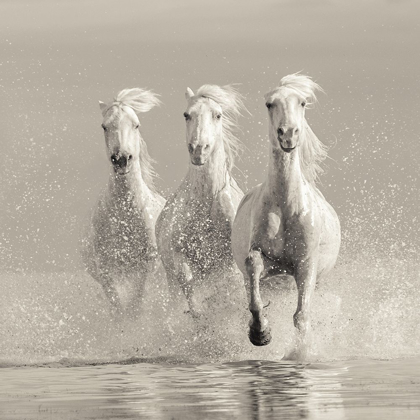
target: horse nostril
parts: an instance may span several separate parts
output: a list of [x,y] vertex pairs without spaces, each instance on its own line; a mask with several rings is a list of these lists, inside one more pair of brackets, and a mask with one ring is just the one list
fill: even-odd
[[193,153],[194,151],[194,149],[192,145],[190,144],[188,144],[188,149],[189,153]]
[[111,161],[113,164],[117,164],[118,160],[116,155],[112,155],[111,157]]
[[278,128],[278,133],[280,136],[284,135],[284,130],[282,128]]
[[298,127],[297,129],[296,127],[293,132],[293,134],[297,134],[299,131]]

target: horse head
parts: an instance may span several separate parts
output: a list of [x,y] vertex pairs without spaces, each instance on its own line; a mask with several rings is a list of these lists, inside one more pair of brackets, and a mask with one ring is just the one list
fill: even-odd
[[191,163],[196,166],[200,166],[204,165],[216,147],[220,147],[222,143],[222,123],[223,111],[221,106],[216,102],[209,98],[201,96],[195,96],[192,90],[187,87],[186,98],[188,102],[187,108],[184,114],[186,122],[186,134],[187,146],[190,156]]
[[270,129],[270,137],[272,144],[275,149],[281,148],[284,152],[289,153],[293,152],[300,144],[304,140],[305,132],[307,125],[305,117],[305,110],[310,103],[316,101],[315,90],[321,90],[321,88],[307,76],[296,74],[286,76],[282,79],[279,86],[265,95],[266,105],[268,109]]
[[126,89],[120,92],[111,104],[99,103],[103,118],[102,127],[104,131],[107,152],[114,171],[118,175],[124,176],[130,172],[132,168],[139,164],[141,157],[142,149],[141,151],[142,140],[139,128],[140,127],[139,114],[148,111],[152,108],[160,103],[157,95],[150,91],[135,88],[133,89]]
[[241,111],[246,109],[242,101],[242,97],[236,89],[231,85],[222,86],[212,85],[203,85],[198,90],[196,94],[188,87],[185,95],[187,100],[187,108],[184,114],[186,122],[186,136],[187,146],[190,156],[191,163],[196,166],[201,166],[205,164],[216,150],[224,150],[229,169],[233,166],[233,162],[234,158],[241,146],[234,133],[237,128],[237,118],[241,115]]

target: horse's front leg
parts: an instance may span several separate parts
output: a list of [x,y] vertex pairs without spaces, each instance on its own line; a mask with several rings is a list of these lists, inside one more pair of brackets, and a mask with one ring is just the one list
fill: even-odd
[[301,339],[305,339],[310,328],[310,321],[309,314],[312,298],[316,283],[317,271],[317,259],[312,257],[302,261],[301,263],[297,265],[295,272],[295,280],[297,285],[298,297],[297,309],[294,315],[294,326],[298,329]]
[[187,300],[189,308],[189,312],[193,318],[198,318],[200,314],[199,308],[195,298],[194,283],[194,278],[193,273],[190,266],[183,256],[184,255],[175,255],[175,275],[178,281],[179,285]]
[[266,318],[263,313],[264,306],[260,294],[259,284],[261,275],[264,269],[263,259],[260,251],[256,250],[251,250],[245,262],[247,272],[249,281],[249,309],[252,314],[252,318],[250,324],[249,336],[251,343],[257,346],[263,346],[269,344],[271,340],[271,332]]
[[124,310],[117,290],[112,279],[108,276],[101,279],[103,289],[106,296],[111,305],[111,315],[117,318],[122,317]]

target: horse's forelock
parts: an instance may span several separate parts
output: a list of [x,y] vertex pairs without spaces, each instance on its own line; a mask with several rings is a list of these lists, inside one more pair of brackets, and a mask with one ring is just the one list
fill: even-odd
[[[158,97],[154,92],[137,88],[125,89],[119,92],[113,102],[109,104],[106,108],[104,107],[103,115],[106,116],[111,108],[115,107],[122,111],[127,112],[126,107],[131,108],[136,115],[141,112],[146,112],[156,105],[157,107],[161,103]],[[154,161],[149,154],[147,149],[147,145],[140,133],[140,165],[144,181],[152,191],[156,191],[154,180],[157,175],[153,168]]]
[[317,103],[316,91],[324,92],[322,88],[308,76],[299,73],[295,73],[286,76],[281,79],[280,83],[280,87],[285,87],[289,88],[293,90],[300,96],[311,103]]
[[[305,126],[301,133],[304,137],[301,145],[299,148],[299,154],[302,170],[305,177],[309,182],[314,184],[317,180],[319,175],[323,172],[321,165],[322,161],[327,157],[327,148],[318,138],[312,130],[306,120],[304,122]],[[279,88],[284,87],[294,90],[296,94],[308,101],[310,104],[316,103],[317,99],[315,93],[317,91],[324,92],[322,88],[309,77],[298,73],[295,73],[282,78],[280,82],[280,86],[269,92],[265,96],[265,101],[269,100],[278,93]]]
[[140,113],[147,112],[154,107],[161,104],[157,94],[152,91],[138,88],[133,88],[131,89],[125,89],[119,92],[114,100],[114,103],[120,103],[124,105],[128,106],[133,109],[136,114]]

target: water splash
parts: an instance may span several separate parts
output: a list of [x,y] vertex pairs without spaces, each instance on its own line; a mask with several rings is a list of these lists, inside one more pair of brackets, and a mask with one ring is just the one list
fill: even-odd
[[[292,318],[296,305],[297,294],[293,279],[283,280],[276,278],[262,287],[263,301],[272,301],[267,311],[273,334],[273,341],[269,346],[262,348],[253,347],[248,341],[247,328],[249,317],[244,291],[225,299],[215,298],[202,320],[196,324],[188,314],[181,295],[177,303],[169,299],[163,278],[148,286],[143,313],[138,320],[117,320],[110,315],[108,303],[99,285],[83,272],[54,274],[1,273],[3,293],[0,297],[2,316],[0,323],[0,365],[41,364],[45,363],[84,364],[142,360],[146,359],[197,363],[206,361],[235,361],[247,359],[280,360],[293,345],[295,335]],[[419,354],[420,342],[420,264],[412,255],[402,258],[345,260],[344,256],[327,280],[316,289],[312,309],[312,333],[310,349],[311,358],[322,361],[365,357],[376,358],[395,358]]]

